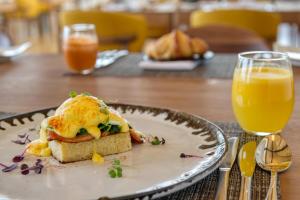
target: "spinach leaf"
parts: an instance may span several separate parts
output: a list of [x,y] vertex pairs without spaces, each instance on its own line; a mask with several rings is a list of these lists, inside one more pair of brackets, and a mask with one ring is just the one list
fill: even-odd
[[116,122],[111,121],[106,124],[100,123],[98,126],[98,127],[101,131],[102,132],[107,132],[111,134],[119,133],[121,129],[121,125],[120,124]]
[[78,132],[77,135],[78,136],[84,135],[88,133],[86,129],[85,128],[81,128]]

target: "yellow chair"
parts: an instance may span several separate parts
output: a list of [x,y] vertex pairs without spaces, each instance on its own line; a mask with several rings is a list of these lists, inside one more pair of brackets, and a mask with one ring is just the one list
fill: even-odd
[[8,17],[15,18],[34,19],[38,17],[43,13],[48,11],[50,8],[50,6],[41,0],[16,0],[15,2],[17,6],[17,11],[12,13],[8,13]]
[[265,39],[270,42],[275,41],[277,32],[277,28],[281,20],[279,14],[262,11],[251,10],[243,9],[226,9],[222,10],[206,11],[195,11],[191,14],[190,21],[191,27],[200,27],[206,25],[220,24],[221,25],[229,25],[249,29],[255,32],[259,35]]
[[147,28],[146,21],[143,16],[140,16],[122,13],[116,13],[97,11],[65,11],[60,14],[60,22],[62,26],[83,23],[95,24],[99,40],[99,50],[120,49],[126,48],[130,51],[134,52],[141,51],[145,41],[147,33]]

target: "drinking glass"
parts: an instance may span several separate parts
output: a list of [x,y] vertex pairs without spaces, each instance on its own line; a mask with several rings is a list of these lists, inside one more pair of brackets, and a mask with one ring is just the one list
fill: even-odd
[[234,73],[232,88],[232,104],[235,116],[241,127],[248,133],[261,136],[280,133],[287,123],[293,110],[294,102],[294,85],[292,68],[287,55],[283,53],[267,51],[257,51],[255,52],[250,52],[240,53],[238,56],[238,61]]
[[65,60],[69,68],[73,71],[77,73],[84,74],[89,74],[94,70],[97,56],[98,46],[98,41],[94,24],[75,24],[70,26],[65,26],[63,32],[63,49]]

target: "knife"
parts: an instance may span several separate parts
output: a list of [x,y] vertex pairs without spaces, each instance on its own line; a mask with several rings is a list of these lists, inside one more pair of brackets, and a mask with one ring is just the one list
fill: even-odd
[[239,166],[241,174],[242,179],[241,180],[241,186],[240,191],[239,200],[250,200],[251,198],[251,188],[252,176],[255,170],[256,161],[255,160],[256,143],[255,141],[251,141],[251,142],[246,143],[241,149],[238,156]]
[[229,150],[224,160],[219,168],[219,179],[217,191],[215,200],[226,200],[227,198],[227,193],[229,178],[230,171],[235,160],[237,152],[238,147],[239,139],[238,137],[233,137],[228,140]]

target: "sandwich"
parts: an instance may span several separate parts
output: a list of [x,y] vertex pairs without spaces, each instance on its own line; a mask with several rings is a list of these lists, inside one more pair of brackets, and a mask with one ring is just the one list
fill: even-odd
[[105,104],[103,100],[88,94],[76,94],[71,97],[61,104],[56,110],[54,115],[44,119],[41,123],[39,134],[39,139],[33,141],[28,145],[27,150],[28,153],[38,156],[52,156],[62,163],[65,163],[91,159],[95,152],[103,156],[125,152],[132,150],[132,142],[139,143],[143,143],[143,137],[141,133],[135,130],[129,125],[128,121],[121,116],[118,112]]

